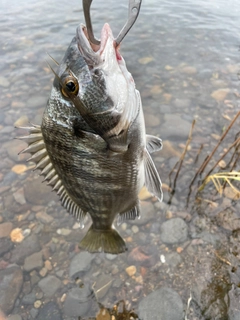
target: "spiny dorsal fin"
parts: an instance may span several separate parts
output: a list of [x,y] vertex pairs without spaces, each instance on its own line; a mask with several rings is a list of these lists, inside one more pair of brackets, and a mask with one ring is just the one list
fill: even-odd
[[139,200],[136,205],[133,208],[126,212],[119,214],[117,220],[117,224],[120,225],[123,221],[128,220],[135,220],[136,218],[140,218],[140,209]]
[[145,184],[149,192],[159,199],[159,201],[162,201],[163,194],[162,191],[162,187],[161,189],[162,184],[158,173],[151,157],[148,151],[145,148],[144,155],[144,160],[145,180]]
[[150,135],[146,135],[146,147],[148,151],[150,154],[154,152],[158,151],[162,149],[162,140],[159,138],[155,136]]
[[41,127],[36,125],[31,126],[33,127],[21,127],[21,129],[25,129],[29,131],[29,135],[25,136],[19,137],[19,139],[24,140],[28,143],[28,147],[27,147],[19,153],[29,153],[32,155],[28,161],[33,161],[36,165],[35,169],[40,169],[41,171],[40,175],[44,176],[44,181],[48,181],[49,186],[50,184],[60,197],[63,207],[71,214],[80,222],[81,227],[83,227],[86,214],[70,197],[62,183],[62,182],[54,168],[48,155],[45,143],[42,136]]

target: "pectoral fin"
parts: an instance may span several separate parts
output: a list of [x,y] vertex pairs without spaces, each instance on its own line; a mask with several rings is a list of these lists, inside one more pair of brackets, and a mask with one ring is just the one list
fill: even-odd
[[162,149],[162,140],[159,138],[155,136],[150,135],[146,135],[146,147],[148,151],[150,154],[154,152],[158,151]]
[[145,149],[144,155],[144,159],[145,179],[145,184],[149,192],[159,199],[159,201],[162,201],[163,194],[162,191],[162,187],[161,189],[162,184],[158,173],[151,157],[148,151],[148,150]]

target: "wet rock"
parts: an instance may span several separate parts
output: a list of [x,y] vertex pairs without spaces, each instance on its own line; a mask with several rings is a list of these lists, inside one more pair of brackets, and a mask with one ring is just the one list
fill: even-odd
[[25,258],[24,265],[24,270],[29,272],[35,269],[40,269],[43,265],[42,254],[41,250],[40,252],[35,253],[31,255],[30,256]]
[[13,245],[13,244],[9,238],[3,238],[1,239],[0,240],[0,257],[5,253],[10,251],[12,249]]
[[36,218],[41,222],[44,224],[48,224],[52,222],[55,219],[46,213],[44,212],[39,212],[36,214]]
[[150,220],[154,219],[156,215],[156,211],[152,202],[145,201],[141,201],[141,214],[140,219],[131,220],[127,221],[131,224],[136,225],[146,225]]
[[169,139],[171,136],[180,140],[187,139],[191,125],[191,123],[181,118],[181,116],[176,114],[165,114],[165,121],[161,127],[162,139]]
[[45,205],[49,203],[50,201],[55,200],[59,200],[57,195],[53,192],[51,192],[51,188],[44,183],[42,183],[42,179],[38,178],[31,181],[27,181],[25,184],[24,189],[25,197],[27,201],[28,202],[35,205]]
[[53,296],[58,289],[59,289],[61,285],[61,281],[56,277],[52,275],[48,275],[47,277],[39,281],[38,285],[45,295],[45,296],[49,298]]
[[40,311],[36,319],[39,320],[62,320],[62,316],[58,307],[57,304],[51,301],[44,305],[42,309],[40,309]]
[[228,88],[223,88],[213,91],[211,95],[213,99],[214,98],[217,101],[223,101],[225,100],[227,95],[230,91]]
[[10,234],[11,241],[17,243],[18,243],[22,242],[24,238],[23,231],[21,228],[16,228],[12,230]]
[[67,296],[64,305],[64,314],[71,317],[81,317],[88,313],[89,310],[93,308],[91,303],[95,302],[95,296],[93,291],[90,286],[85,286],[81,288],[74,288],[70,290],[67,294]]
[[34,235],[31,235],[25,239],[18,245],[12,250],[12,256],[10,261],[13,263],[22,264],[23,264],[25,258],[35,252],[41,251],[39,250],[41,249],[37,236],[33,234]]
[[187,225],[183,219],[179,218],[173,218],[163,223],[160,228],[160,235],[162,242],[169,244],[181,243],[187,240],[188,230],[188,229]]
[[136,267],[132,265],[133,266],[130,266],[125,269],[126,273],[130,276],[133,276],[136,272],[137,271]]
[[16,300],[21,290],[21,289],[23,282],[23,276],[21,268],[16,266],[15,266],[0,270],[0,306],[4,313],[9,314],[12,310],[14,306]]
[[183,304],[181,299],[177,292],[169,288],[164,287],[153,292],[140,301],[138,311],[139,309],[139,318],[143,320],[158,320],[162,319],[167,320],[183,320]]
[[15,127],[28,126],[29,119],[28,118],[26,115],[24,115],[22,116],[16,120],[16,122],[14,124]]
[[35,292],[31,292],[31,293],[24,295],[23,299],[22,300],[22,304],[27,305],[33,305],[33,304],[36,299],[36,294]]
[[6,223],[1,223],[0,226],[0,238],[4,238],[9,236],[13,226],[14,225],[10,222],[4,222]]
[[91,263],[95,256],[95,255],[92,254],[88,252],[82,252],[78,254],[71,260],[69,272],[70,277],[75,277],[82,272],[85,272],[89,270],[91,266]]

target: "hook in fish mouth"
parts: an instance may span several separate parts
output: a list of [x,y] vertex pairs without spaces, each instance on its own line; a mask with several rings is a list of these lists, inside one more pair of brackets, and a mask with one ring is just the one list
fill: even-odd
[[[127,34],[134,24],[139,14],[142,0],[129,0],[128,16],[128,20],[127,21],[119,33],[116,39],[115,38],[116,46],[117,46],[121,43],[123,39]],[[92,25],[91,21],[90,10],[92,0],[83,0],[83,8],[86,25],[88,33],[89,40],[94,44],[96,45],[100,45],[100,41],[94,37]]]

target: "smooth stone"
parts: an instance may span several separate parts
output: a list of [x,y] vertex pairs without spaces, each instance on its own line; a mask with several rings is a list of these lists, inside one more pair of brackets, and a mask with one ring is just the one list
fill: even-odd
[[90,269],[92,260],[94,259],[95,255],[88,252],[82,252],[78,254],[74,256],[74,257],[71,261],[70,265],[69,272],[70,277],[76,277],[79,273],[88,271]]
[[[189,132],[191,127],[191,123],[181,118],[181,116],[176,114],[165,114],[164,118],[165,122],[161,126],[161,137],[164,141],[164,139],[174,138],[180,140],[184,140],[188,138]],[[164,152],[164,147],[162,152],[163,154]]]
[[42,179],[36,178],[38,179],[35,179],[30,181],[26,181],[24,188],[25,197],[27,201],[28,202],[35,205],[47,205],[50,201],[54,200],[59,201],[58,197],[55,193],[51,192],[51,187],[48,186],[44,183],[42,183]]
[[25,197],[24,194],[24,190],[25,189],[21,188],[19,189],[15,192],[13,194],[14,198],[16,202],[22,205],[26,203]]
[[29,272],[35,269],[40,269],[43,265],[42,254],[41,250],[40,252],[35,253],[25,258],[24,265],[24,270]]
[[4,222],[6,223],[1,223],[0,226],[0,238],[4,238],[9,236],[13,226],[14,225],[10,222]]
[[162,287],[162,288],[151,293],[140,301],[138,311],[139,309],[139,318],[142,320],[183,320],[183,304],[181,299],[178,293],[170,288]]
[[116,254],[112,254],[109,253],[105,254],[105,255],[108,260],[115,260],[116,259],[118,255]]
[[52,222],[54,219],[53,217],[49,215],[45,212],[40,212],[36,213],[36,216],[37,220],[38,220],[44,224],[48,224]]
[[84,285],[84,287],[80,288],[74,288],[70,290],[67,294],[66,299],[64,303],[64,314],[71,317],[81,317],[85,315],[90,309],[91,308],[92,310],[92,301],[93,303],[95,296],[93,290],[89,287],[91,286]]
[[27,116],[25,115],[22,116],[15,121],[14,126],[16,127],[27,126],[29,125],[28,121],[29,123],[29,120]]
[[188,232],[188,227],[184,220],[180,218],[173,218],[171,219],[166,221],[161,225],[160,230],[160,237],[163,243],[172,244],[179,243],[183,242],[187,240]]
[[56,303],[51,301],[46,304],[44,304],[42,308],[41,308],[39,313],[36,319],[39,320],[61,320],[63,319],[60,311]]
[[101,274],[101,277],[98,277],[96,281],[96,283],[94,287],[95,292],[98,300],[103,298],[107,293],[112,285],[113,279],[109,274]]
[[11,312],[14,307],[15,302],[18,297],[19,294],[23,283],[23,274],[21,268],[17,266],[13,266],[2,270],[0,270],[0,304],[1,308],[4,313],[8,314]]
[[9,238],[4,238],[0,239],[0,257],[7,252],[8,252],[13,248],[13,244]]
[[27,305],[32,305],[36,299],[36,294],[34,291],[24,296],[22,300],[22,304]]
[[26,238],[12,250],[12,256],[10,261],[13,263],[22,264],[23,264],[25,258],[30,255],[36,252],[39,252],[41,249],[37,236],[34,234],[33,234]]
[[61,285],[61,281],[56,277],[52,275],[48,275],[47,277],[39,281],[38,285],[45,295],[46,297],[51,298],[56,292],[60,287]]
[[174,268],[179,265],[182,261],[182,259],[180,255],[178,253],[174,252],[169,252],[171,253],[166,253],[165,256],[166,262],[170,267]]

